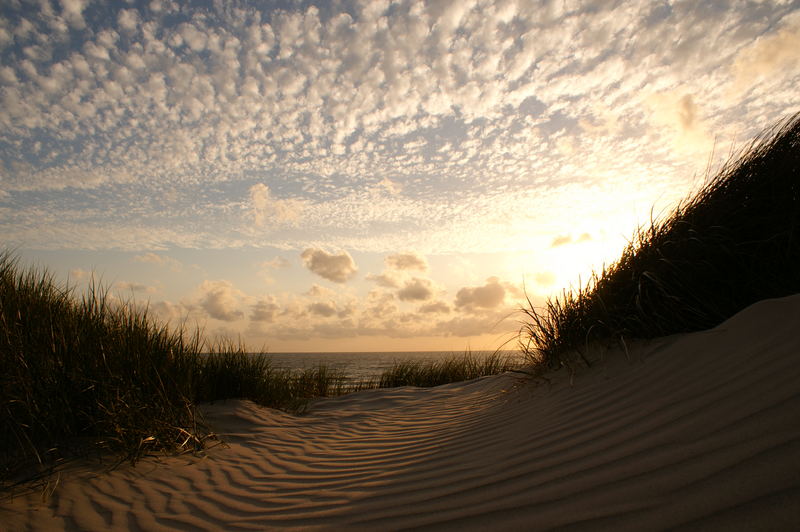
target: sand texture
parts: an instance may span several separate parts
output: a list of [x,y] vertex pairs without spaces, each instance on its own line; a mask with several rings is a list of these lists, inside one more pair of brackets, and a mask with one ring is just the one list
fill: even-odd
[[675,528],[705,530],[800,530],[800,295],[760,302],[712,330],[660,339],[605,353],[591,369],[579,371],[571,384],[566,370],[532,382],[509,374],[430,389],[405,388],[369,391],[315,403],[307,415],[296,417],[239,400],[207,406],[206,416],[228,443],[210,450],[206,456],[151,459],[103,473],[84,469],[62,473],[59,487],[45,504],[37,492],[0,503],[0,523],[7,530],[185,530],[348,529],[380,530],[409,528],[509,530],[649,530]]

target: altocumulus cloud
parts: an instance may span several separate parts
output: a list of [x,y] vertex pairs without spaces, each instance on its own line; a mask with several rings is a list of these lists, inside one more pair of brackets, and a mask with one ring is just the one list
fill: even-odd
[[422,301],[430,299],[434,294],[434,290],[432,282],[430,280],[422,278],[414,278],[407,281],[401,289],[397,293],[397,297],[402,301]]
[[496,308],[504,302],[506,294],[506,290],[500,282],[499,278],[490,276],[485,285],[477,287],[466,287],[459,290],[456,295],[455,305],[459,308],[463,308],[469,310],[474,310],[479,308],[486,309]]
[[328,280],[338,283],[344,283],[356,275],[358,270],[351,256],[346,251],[336,254],[329,253],[322,249],[308,248],[302,252],[301,257],[306,267],[312,272]]
[[317,302],[310,304],[308,310],[313,314],[324,317],[331,317],[337,313],[337,309],[335,305],[331,302]]
[[400,253],[398,254],[389,255],[385,260],[388,267],[399,270],[419,270],[423,271],[427,270],[428,266],[425,258],[415,253]]
[[155,254],[155,253],[150,252],[142,255],[134,256],[133,260],[139,262],[155,264],[162,267],[166,267],[175,272],[180,272],[183,268],[182,263],[176,259],[168,256]]
[[420,313],[431,314],[441,314],[450,312],[450,307],[446,303],[439,301],[423,305],[418,309]]
[[272,197],[268,186],[262,183],[259,183],[249,188],[249,195],[252,206],[254,222],[258,226],[263,226],[269,223],[277,224],[284,223],[298,223],[306,204],[302,201],[294,199],[277,199]]
[[280,309],[280,307],[274,298],[269,298],[259,301],[251,306],[250,321],[270,323],[274,322],[277,315]]
[[239,300],[245,295],[233,286],[229,281],[221,280],[206,280],[200,285],[199,289],[202,294],[198,304],[211,318],[223,321],[235,321],[242,318],[244,314],[239,308]]
[[[497,212],[516,212],[520,204],[556,204],[543,190],[565,199],[575,181],[603,183],[590,199],[626,186],[665,190],[675,182],[654,182],[649,171],[624,171],[642,164],[669,172],[686,171],[687,160],[667,150],[652,150],[676,134],[683,145],[708,146],[709,132],[734,130],[741,140],[796,106],[798,30],[796,2],[703,3],[607,2],[410,1],[278,2],[142,2],[127,4],[65,0],[61,2],[5,2],[0,10],[0,209],[0,234],[9,242],[34,246],[142,249],[265,245],[264,233],[251,226],[282,225],[268,243],[298,249],[313,246],[319,234],[331,234],[330,246],[381,253],[418,246],[418,231],[398,231],[411,219],[429,234],[423,251],[506,250],[521,238],[502,224],[487,232]],[[525,229],[548,216],[544,209],[532,208],[534,219],[515,213]],[[582,173],[573,164],[576,152],[593,166]],[[368,238],[360,235],[364,226],[374,227]]]

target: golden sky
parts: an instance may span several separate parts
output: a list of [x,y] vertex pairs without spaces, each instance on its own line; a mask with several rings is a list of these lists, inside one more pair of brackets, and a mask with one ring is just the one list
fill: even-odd
[[274,351],[492,349],[513,336],[526,292],[537,304],[617,256],[637,226],[663,214],[703,182],[705,175],[767,125],[798,110],[796,86],[800,86],[800,2],[611,2],[447,1],[108,2],[40,0],[36,2],[6,1],[0,9],[0,228],[5,247],[82,288],[93,273],[118,296],[146,304],[159,319],[201,326],[209,337],[223,335]]

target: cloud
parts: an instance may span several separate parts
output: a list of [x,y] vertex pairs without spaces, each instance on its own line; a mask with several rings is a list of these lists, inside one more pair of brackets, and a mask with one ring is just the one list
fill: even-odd
[[405,286],[401,292],[405,295],[402,297],[409,297],[414,293],[421,293],[422,288],[420,284],[422,281],[418,279],[410,280],[406,272],[414,270],[425,271],[428,269],[428,265],[424,257],[414,252],[391,254],[384,259],[387,268],[381,275],[371,274],[366,275],[366,279],[373,282],[384,288],[398,288],[402,286],[405,280]]
[[276,257],[268,261],[261,262],[260,265],[262,268],[269,269],[284,269],[290,267],[291,263],[287,259],[283,257]]
[[336,294],[333,290],[316,284],[313,284],[310,289],[305,294],[314,298],[333,298]]
[[397,297],[402,301],[422,301],[430,299],[434,294],[434,288],[432,283],[429,279],[414,278],[413,279],[406,281],[402,289],[397,292]]
[[735,77],[734,84],[741,91],[747,90],[760,81],[780,71],[797,71],[800,66],[800,15],[786,17],[777,33],[761,36],[752,43],[742,48],[735,57],[732,68]]
[[119,27],[124,31],[131,33],[135,32],[138,26],[139,22],[138,12],[134,9],[124,9],[119,12],[117,20]]
[[294,199],[274,199],[271,195],[269,187],[261,182],[250,187],[249,194],[255,224],[260,227],[272,223],[296,223],[300,220],[305,206],[305,202]]
[[509,333],[513,331],[517,324],[512,324],[511,320],[507,320],[505,315],[496,314],[482,315],[462,316],[458,316],[446,321],[440,322],[436,325],[435,332],[440,335],[451,336],[468,337],[492,333],[498,334],[503,333]]
[[265,299],[258,302],[251,306],[250,320],[256,322],[273,323],[281,307],[272,299]]
[[398,308],[394,301],[394,295],[379,291],[371,291],[368,296],[366,303],[366,307],[363,312],[364,318],[368,321],[374,319],[383,320],[398,312]]
[[132,260],[139,262],[154,264],[161,267],[166,267],[174,272],[178,272],[182,271],[183,267],[182,263],[176,259],[166,256],[149,252],[145,254],[134,256]]
[[76,281],[79,281],[90,278],[93,274],[91,272],[78,268],[70,270],[69,274],[70,278]]
[[85,26],[85,22],[82,14],[89,0],[61,0],[62,12],[65,19],[76,29],[83,29]]
[[567,244],[576,243],[581,243],[590,241],[593,239],[589,233],[584,232],[574,239],[572,235],[561,235],[554,238],[551,244],[551,247],[559,247]]
[[551,247],[558,247],[572,242],[572,238],[571,235],[561,235],[563,236],[558,236],[554,238],[551,244]]
[[308,310],[313,314],[324,317],[330,317],[336,314],[337,310],[335,304],[331,303],[317,302],[309,305]]
[[385,178],[378,183],[381,188],[386,191],[391,195],[397,195],[401,193],[403,188],[402,185],[387,178]]
[[386,288],[399,288],[401,280],[399,276],[395,272],[387,271],[379,275],[373,274],[368,274],[365,278],[369,281],[375,282],[379,286]]
[[166,323],[179,324],[187,317],[191,310],[191,308],[181,303],[175,303],[168,301],[158,301],[149,305],[149,309],[153,314]]
[[430,314],[440,314],[449,313],[451,309],[446,303],[439,301],[420,306],[422,307],[417,310],[421,313]]
[[[402,248],[427,253],[506,251],[525,242],[531,227],[542,227],[548,205],[569,203],[569,185],[610,182],[594,195],[647,188],[644,204],[678,189],[676,181],[696,170],[696,152],[709,153],[712,132],[743,131],[739,138],[797,107],[797,3],[732,5],[681,3],[554,4],[541,10],[517,1],[407,3],[343,2],[318,9],[305,3],[238,2],[235,10],[220,2],[180,5],[174,2],[127,3],[124,9],[100,9],[80,0],[42,3],[38,11],[7,1],[0,19],[0,42],[6,42],[0,76],[1,181],[8,207],[0,219],[0,238],[40,249],[102,249],[229,248],[269,245],[293,250],[325,244],[340,249],[389,253]],[[747,96],[732,103],[725,93],[737,78],[748,86]],[[601,212],[606,202],[594,201],[584,215]],[[648,102],[650,94],[669,95],[664,101]],[[682,148],[667,150],[664,137]]]
[[358,270],[351,256],[345,251],[338,254],[331,254],[321,249],[309,248],[302,252],[301,257],[306,267],[314,273],[328,280],[338,283],[344,283],[356,275]]
[[505,299],[506,291],[497,277],[490,277],[484,286],[476,287],[465,287],[459,290],[456,295],[455,306],[458,308],[463,308],[468,310],[496,308],[503,303]]
[[425,271],[428,267],[426,260],[421,256],[415,253],[401,253],[391,255],[386,258],[385,261],[388,267],[398,270],[416,270]]
[[285,269],[290,267],[291,263],[283,257],[278,256],[268,261],[264,261],[258,264],[260,268],[258,275],[266,284],[273,284],[276,280],[270,275],[273,270]]
[[245,295],[233,286],[229,281],[221,280],[204,280],[199,287],[201,294],[198,304],[211,318],[223,321],[235,321],[240,319],[245,315],[242,311],[238,309],[240,299]]
[[123,281],[119,281],[114,283],[114,288],[120,291],[131,292],[142,292],[150,294],[157,292],[157,288],[143,284],[139,283],[129,282]]
[[712,150],[713,140],[702,116],[702,111],[692,94],[676,90],[670,90],[651,95],[647,100],[651,111],[651,120],[658,126],[664,127],[675,148],[687,154],[706,155]]

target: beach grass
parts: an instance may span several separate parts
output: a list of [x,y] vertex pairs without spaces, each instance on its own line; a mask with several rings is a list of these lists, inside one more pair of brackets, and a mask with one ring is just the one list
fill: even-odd
[[521,361],[513,356],[494,353],[484,357],[478,357],[467,352],[462,355],[454,355],[441,360],[420,361],[416,360],[400,360],[395,362],[392,367],[384,371],[378,381],[378,387],[383,388],[404,386],[431,387],[454,382],[466,381],[489,375],[493,375],[519,369]]
[[311,399],[382,387],[406,385],[431,386],[503,371],[506,367],[498,355],[483,361],[467,354],[436,364],[400,362],[378,379],[355,379],[323,365],[300,370],[276,369],[264,353],[250,353],[244,345],[226,341],[206,346],[199,331],[190,334],[183,328],[172,330],[152,318],[146,309],[131,302],[117,301],[93,283],[81,298],[68,285],[59,285],[48,271],[22,268],[12,253],[0,253],[0,488],[45,474],[64,460],[93,453],[133,461],[153,452],[190,452],[204,447],[213,430],[204,424],[196,408],[199,403],[235,398],[249,399],[259,404],[300,413]]
[[128,457],[138,457],[153,447],[174,448],[197,443],[196,418],[187,385],[193,374],[192,356],[199,348],[199,336],[187,337],[182,331],[172,332],[158,326],[132,305],[113,305],[105,292],[93,287],[79,300],[68,287],[59,286],[47,271],[22,270],[10,253],[0,256],[0,432],[0,472],[5,478],[32,464],[51,464],[78,449],[83,450],[88,446],[125,452]]
[[59,285],[48,272],[21,268],[12,254],[5,252],[0,257],[0,480],[5,481],[53,466],[66,458],[94,451],[109,452],[131,461],[154,451],[180,452],[202,448],[210,431],[199,418],[196,407],[198,402],[240,397],[278,408],[293,409],[309,398],[337,393],[345,377],[321,367],[294,373],[273,369],[266,357],[248,355],[244,346],[224,342],[207,349],[198,332],[188,335],[184,329],[171,330],[152,319],[145,310],[129,302],[118,302],[94,285],[79,299],[69,287]]
[[593,274],[588,282],[547,301],[544,308],[537,308],[528,300],[520,333],[521,348],[537,363],[549,369],[588,364],[587,350],[591,344],[619,345],[624,348],[628,339],[644,339],[711,328],[758,300],[800,293],[800,114],[796,114],[766,131],[730,161],[697,192],[681,203],[666,218],[639,229],[616,262]]

